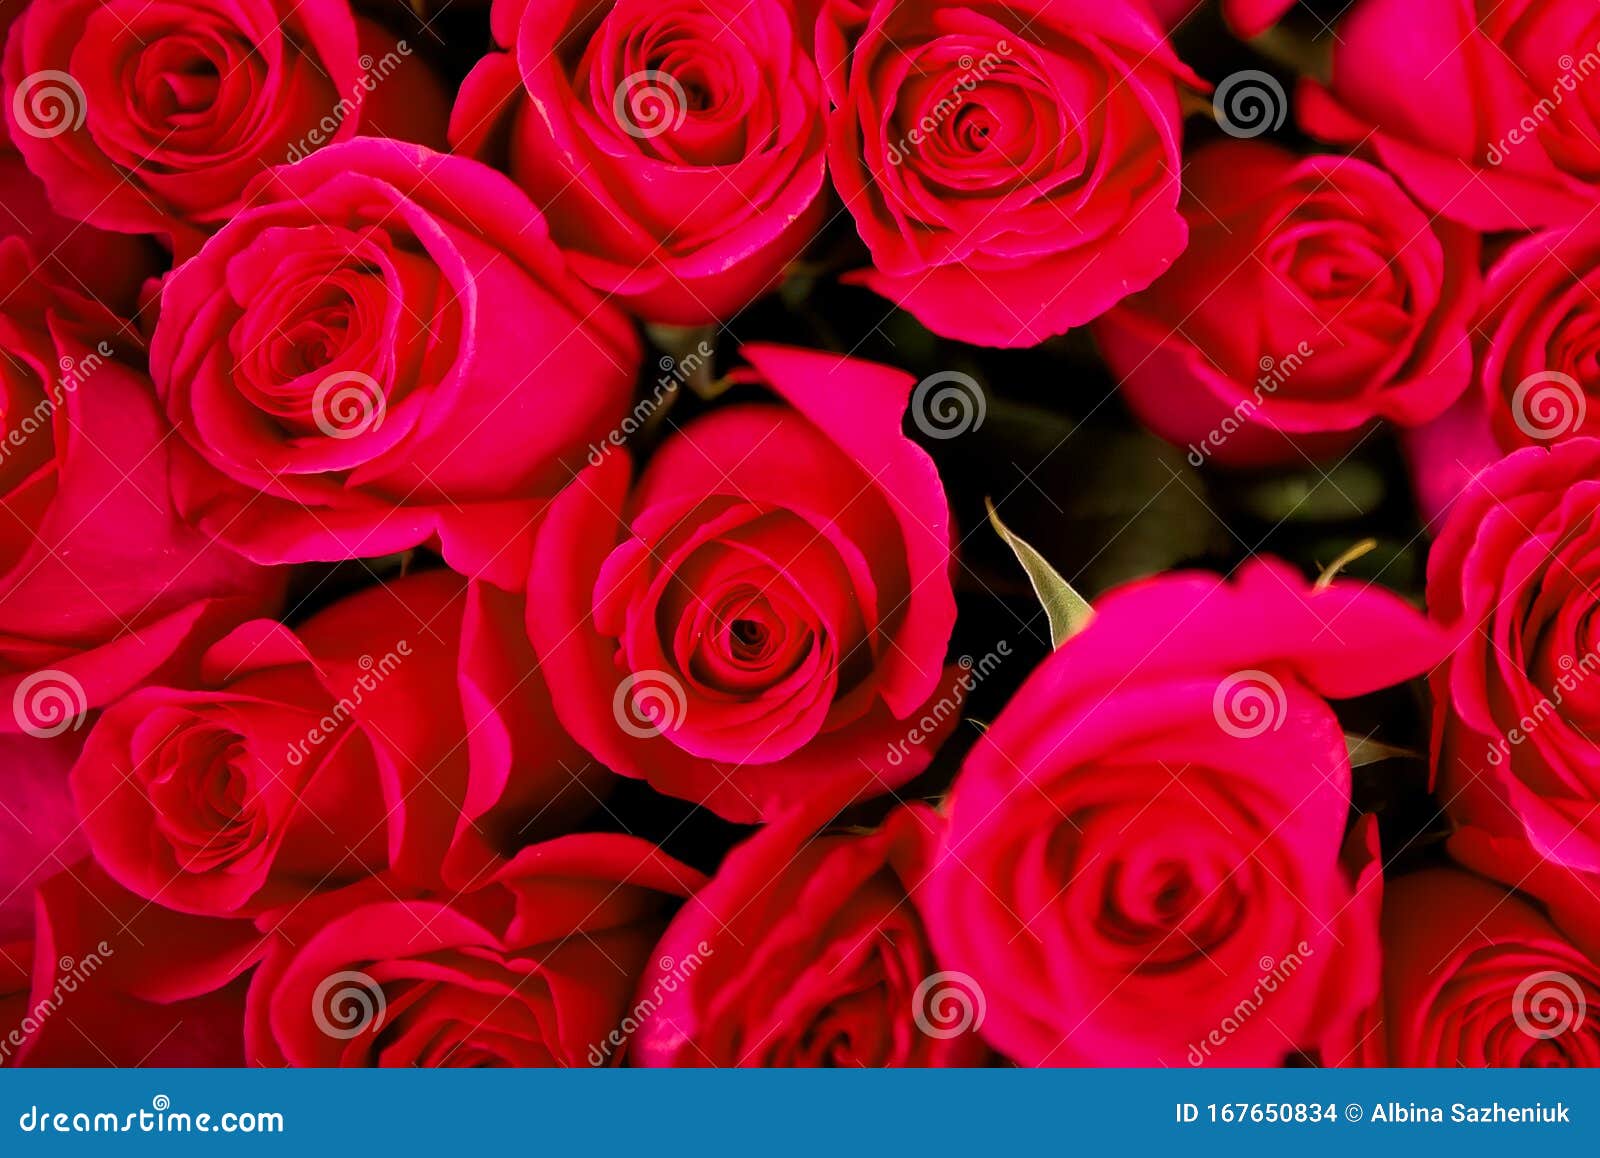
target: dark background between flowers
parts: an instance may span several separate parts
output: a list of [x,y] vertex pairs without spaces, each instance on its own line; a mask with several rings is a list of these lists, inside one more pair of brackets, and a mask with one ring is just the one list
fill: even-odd
[[[908,419],[904,428],[935,460],[952,506],[958,617],[949,657],[979,660],[1004,640],[1010,651],[962,704],[965,719],[923,775],[896,793],[900,799],[939,799],[977,736],[1050,649],[1049,624],[1013,555],[986,523],[984,501],[991,498],[1012,530],[1035,546],[1078,591],[1091,600],[1117,584],[1178,567],[1227,573],[1253,554],[1273,553],[1313,577],[1354,543],[1371,537],[1378,545],[1341,574],[1381,585],[1422,606],[1428,541],[1392,429],[1376,429],[1342,459],[1256,473],[1192,467],[1184,451],[1145,433],[1129,415],[1086,330],[1024,350],[992,350],[941,339],[870,291],[840,283],[838,276],[869,264],[850,215],[835,202],[824,227],[779,289],[705,333],[651,334],[636,397],[654,389],[660,359],[705,337],[714,350],[713,380],[738,367],[740,344],[766,340],[837,352],[898,367],[919,378],[949,370],[970,375],[984,390],[987,410],[981,424],[950,439],[929,438]],[[1347,733],[1415,752],[1355,768],[1352,811],[1377,814],[1392,874],[1440,860],[1448,823],[1428,792],[1426,688],[1417,681],[1335,706]],[[749,830],[620,776],[590,827],[632,832],[708,873]],[[457,0],[410,9],[400,0],[359,0],[357,5],[395,30],[454,87],[491,46],[487,5]],[[1293,100],[1294,71],[1230,34],[1209,4],[1179,24],[1170,37],[1180,57],[1211,83],[1244,68],[1272,73]],[[335,600],[392,574],[443,565],[427,551],[397,557],[301,567],[291,590],[288,622],[297,623]],[[711,407],[761,394],[737,386],[708,402],[686,388],[625,444],[637,463],[645,460],[663,436]],[[1288,16],[1272,40],[1300,53],[1348,6],[1348,0],[1309,0]],[[1320,151],[1288,118],[1264,136],[1302,153]],[[1222,133],[1197,112],[1184,122],[1185,153]],[[874,824],[895,803],[893,795],[854,807],[839,823]]]

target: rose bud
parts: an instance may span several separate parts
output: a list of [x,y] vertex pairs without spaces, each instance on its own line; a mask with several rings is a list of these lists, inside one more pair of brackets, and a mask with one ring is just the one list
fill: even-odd
[[[977,1033],[983,997],[960,984],[960,975],[940,972],[915,901],[944,821],[926,806],[910,805],[894,811],[876,833],[814,835],[819,809],[801,806],[762,829],[726,858],[713,880],[681,909],[654,953],[656,961],[642,978],[631,1016],[638,1024],[628,1056],[636,1064],[659,1066],[955,1066],[983,1064],[989,1052]],[[599,1065],[609,1041],[590,1060]]]
[[180,5],[131,0],[31,0],[14,27],[4,56],[3,77],[11,139],[46,186],[57,213],[110,231],[159,234],[170,243],[180,261],[196,252],[207,235],[238,213],[247,184],[265,168],[292,162],[323,145],[369,133],[442,146],[447,97],[428,67],[407,44],[365,18],[354,17],[347,0],[187,0]]
[[164,283],[150,359],[157,388],[178,435],[173,493],[186,516],[248,557],[265,562],[335,561],[436,544],[453,569],[516,590],[526,575],[528,534],[546,499],[570,479],[584,446],[620,422],[632,390],[640,350],[627,318],[595,297],[567,268],[531,202],[504,178],[475,162],[389,141],[364,139],[326,149],[263,176],[246,208]]
[[1426,1067],[1591,1067],[1600,1065],[1600,1023],[1592,1015],[1600,1005],[1600,963],[1572,944],[1533,904],[1475,876],[1455,870],[1430,869],[1387,884],[1383,910],[1383,1002],[1367,1016],[1356,1061],[1367,1066]]
[[1023,1065],[1279,1065],[1297,1051],[1322,1053],[1375,994],[1378,964],[1375,922],[1343,854],[1352,778],[1346,742],[1325,697],[1350,697],[1408,678],[1438,661],[1449,642],[1395,595],[1348,582],[1313,588],[1279,563],[1256,559],[1232,583],[1195,573],[1173,573],[1120,588],[1097,602],[1093,621],[1045,660],[978,741],[955,780],[947,805],[949,824],[923,906],[940,962],[971,974],[988,999],[983,1035],[999,1050]]
[[829,161],[834,183],[872,254],[873,267],[858,279],[940,335],[976,344],[1008,347],[1032,345],[1093,319],[1131,292],[1148,287],[1184,248],[1187,228],[1178,212],[1180,156],[1179,84],[1197,80],[1178,60],[1142,0],[1109,0],[1096,4],[1007,4],[992,0],[916,6],[892,0],[829,0],[818,28],[818,59],[833,108],[829,118]]
[[1430,211],[1484,232],[1518,231],[1577,222],[1591,212],[1600,183],[1600,94],[1588,80],[1600,69],[1600,12],[1590,0],[1537,0],[1511,5],[1482,0],[1358,0],[1337,24],[1329,85],[1304,82],[1295,104],[1302,127],[1321,140],[1368,148]]
[[628,1002],[674,904],[703,884],[703,878],[647,842],[630,836],[581,833],[532,846],[472,891],[402,898],[379,882],[368,882],[310,901],[278,926],[250,988],[246,1022],[247,1058],[253,1066],[586,1066],[588,1053],[624,1018]]
[[48,738],[81,728],[89,713],[149,679],[185,678],[206,646],[242,620],[277,609],[283,577],[252,565],[185,523],[173,508],[169,485],[174,452],[151,390],[139,337],[126,322],[72,289],[53,284],[17,238],[0,239],[0,374],[0,501],[9,513],[0,536],[0,731]]
[[784,402],[731,405],[689,424],[666,441],[630,489],[627,453],[606,454],[555,500],[538,532],[529,587],[529,630],[564,726],[605,766],[741,823],[764,819],[793,802],[843,785],[860,794],[879,794],[916,776],[960,714],[952,711],[919,728],[923,707],[936,699],[954,616],[948,506],[934,464],[899,428],[913,381],[897,369],[773,345],[743,349],[755,372]]
[[1462,638],[1454,654],[1433,676],[1436,774],[1440,796],[1456,821],[1498,833],[1515,832],[1543,857],[1580,871],[1600,872],[1600,752],[1593,738],[1600,723],[1600,613],[1595,591],[1600,581],[1600,529],[1592,518],[1600,481],[1600,438],[1577,438],[1552,447],[1520,450],[1480,474],[1457,499],[1429,557],[1427,595],[1430,615]]
[[269,620],[245,624],[206,654],[200,690],[146,687],[105,712],[72,773],[73,788],[91,845],[100,862],[127,888],[169,907],[196,913],[253,914],[385,869],[421,884],[479,879],[529,838],[524,827],[536,817],[546,826],[587,813],[596,796],[584,785],[601,775],[556,725],[530,650],[519,632],[520,604],[502,592],[434,571],[345,598],[293,630]]
[[1414,426],[1438,416],[1467,389],[1473,365],[1467,327],[1476,308],[1478,237],[1447,222],[1433,222],[1386,173],[1356,158],[1300,156],[1261,142],[1225,141],[1202,147],[1188,160],[1184,206],[1191,244],[1168,275],[1097,322],[1095,335],[1131,409],[1154,432],[1188,450],[1190,463],[1241,466],[1293,463],[1346,448],[1377,418]]
[[456,151],[503,166],[543,209],[575,272],[599,291],[651,322],[691,325],[727,319],[773,285],[814,234],[822,218],[825,164],[821,85],[810,53],[811,26],[789,0],[497,0],[490,17],[497,46],[465,80],[452,113],[451,139]]

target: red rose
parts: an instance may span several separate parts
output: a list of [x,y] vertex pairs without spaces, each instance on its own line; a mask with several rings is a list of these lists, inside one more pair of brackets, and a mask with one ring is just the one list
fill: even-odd
[[1589,0],[1360,0],[1337,25],[1330,85],[1303,84],[1298,104],[1300,122],[1313,135],[1343,144],[1368,146],[1430,211],[1483,231],[1519,230],[1573,223],[1590,214],[1600,183],[1600,96],[1587,79],[1600,68],[1600,10]]
[[984,1037],[1019,1063],[1030,1065],[1277,1065],[1296,1050],[1315,1050],[1345,1029],[1376,988],[1376,923],[1341,856],[1352,782],[1345,740],[1325,697],[1358,695],[1422,671],[1442,655],[1445,643],[1416,612],[1389,594],[1345,582],[1314,590],[1280,564],[1256,560],[1232,584],[1196,574],[1166,575],[1121,589],[1099,602],[1093,623],[1050,655],[986,731],[958,774],[948,802],[949,826],[924,907],[941,964],[971,974],[988,998]]
[[696,890],[704,878],[645,841],[622,835],[577,834],[530,847],[480,887],[466,893],[402,899],[376,881],[318,898],[293,912],[272,940],[270,951],[251,983],[246,1022],[248,1064],[316,1066],[582,1066],[590,1048],[618,1023],[675,900]]
[[591,285],[651,321],[693,325],[726,319],[771,286],[810,239],[821,220],[825,164],[820,82],[808,48],[810,33],[788,0],[597,0],[496,0],[491,24],[499,46],[465,80],[453,111],[450,137],[458,152],[505,160],[508,170],[544,210],[575,271]]
[[914,1066],[982,1064],[989,1053],[976,1032],[981,1019],[981,995],[962,988],[934,962],[916,898],[943,825],[940,816],[922,805],[895,810],[880,830],[867,835],[826,834],[813,837],[819,810],[800,807],[762,830],[726,857],[714,879],[679,912],[655,951],[627,1019],[588,1059],[602,1065],[637,1023],[629,1056],[637,1064],[664,1066]]
[[1189,449],[1190,462],[1238,465],[1303,461],[1304,451],[1331,452],[1355,440],[1364,426],[1381,417],[1412,426],[1438,416],[1467,388],[1473,366],[1467,327],[1476,308],[1478,238],[1468,230],[1429,218],[1384,172],[1357,159],[1298,155],[1265,143],[1225,140],[1200,149],[1187,160],[1185,209],[1191,244],[1166,277],[1102,318],[1094,328],[1098,342],[1134,413],[1158,434]]
[[237,622],[277,606],[283,579],[247,563],[180,520],[168,496],[172,452],[146,376],[138,336],[108,311],[71,290],[50,285],[17,239],[0,240],[0,351],[0,408],[5,428],[0,447],[0,501],[9,515],[0,527],[0,705],[0,731],[52,736],[81,726],[86,711],[109,702],[147,679],[184,672],[204,647]]
[[156,386],[179,435],[173,487],[179,506],[197,525],[257,560],[277,562],[376,556],[435,541],[454,569],[514,589],[527,573],[527,533],[547,497],[570,478],[581,448],[621,419],[639,362],[638,343],[625,316],[602,303],[571,274],[528,199],[504,178],[474,162],[388,141],[364,139],[327,149],[264,176],[248,207],[164,284],[151,357]]
[[1110,0],[1094,5],[974,0],[959,4],[915,5],[889,0],[831,0],[819,30],[819,61],[834,107],[829,120],[829,160],[834,182],[872,254],[873,268],[860,279],[941,335],[990,346],[1028,346],[1093,319],[1125,296],[1150,284],[1184,248],[1186,229],[1179,213],[1179,82],[1190,78],[1141,0]]
[[0,1045],[18,1065],[59,1067],[148,1066],[241,1066],[244,1059],[242,1040],[246,973],[260,957],[262,937],[249,922],[195,917],[172,912],[119,888],[91,859],[67,866],[39,888],[37,895],[38,923],[24,1019],[7,1026]]
[[0,735],[0,855],[0,942],[31,938],[34,925],[34,892],[38,884],[84,856],[88,849],[68,783],[68,773],[82,746],[86,733],[69,731],[50,740],[18,735]]
[[1592,338],[1600,317],[1600,304],[1592,294],[1600,261],[1600,223],[1585,223],[1572,229],[1536,234],[1511,245],[1491,269],[1485,287],[1485,311],[1475,330],[1480,339],[1479,375],[1483,402],[1498,444],[1507,451],[1582,434],[1600,434],[1600,353]]
[[691,424],[665,442],[630,491],[627,455],[605,455],[554,501],[537,537],[529,590],[529,628],[564,725],[605,766],[742,823],[768,817],[789,803],[844,783],[871,794],[896,787],[919,772],[959,712],[941,718],[929,741],[905,754],[892,747],[937,690],[954,616],[947,503],[933,463],[899,429],[912,378],[888,367],[784,347],[748,346],[743,352],[760,376],[788,405],[731,405]]
[[388,869],[416,883],[475,880],[526,839],[522,828],[536,816],[546,825],[585,814],[595,799],[585,782],[601,775],[557,726],[520,625],[521,605],[502,592],[439,572],[407,578],[346,598],[292,631],[270,620],[245,624],[205,655],[200,691],[144,688],[104,712],[72,773],[73,791],[93,850],[106,869],[130,890],[172,908],[196,913],[251,914]]
[[1600,530],[1593,517],[1600,490],[1600,438],[1577,438],[1549,449],[1530,448],[1514,453],[1480,475],[1456,501],[1429,558],[1427,594],[1430,614],[1463,637],[1450,660],[1433,675],[1437,782],[1443,801],[1457,819],[1496,834],[1519,836],[1543,857],[1581,871],[1600,872],[1600,752],[1593,738],[1600,723],[1600,613],[1594,587],[1600,582]]
[[1383,1003],[1366,1018],[1358,1056],[1364,1065],[1408,1067],[1591,1067],[1600,1065],[1600,1021],[1592,1015],[1600,1006],[1600,963],[1574,945],[1539,910],[1524,899],[1469,874],[1451,870],[1430,870],[1409,875],[1388,885],[1383,908]]
[[319,146],[361,133],[390,135],[427,144],[442,144],[447,99],[429,69],[405,42],[352,12],[346,0],[186,0],[182,5],[138,0],[32,0],[11,32],[2,70],[12,139],[62,215],[112,231],[163,234],[183,258],[239,209],[246,184],[266,167],[292,161]]
[[0,154],[0,239],[15,236],[27,243],[31,256],[47,270],[51,281],[77,289],[125,316],[133,315],[143,283],[161,270],[159,247],[147,239],[107,232],[58,216],[50,207],[43,186],[16,154]]

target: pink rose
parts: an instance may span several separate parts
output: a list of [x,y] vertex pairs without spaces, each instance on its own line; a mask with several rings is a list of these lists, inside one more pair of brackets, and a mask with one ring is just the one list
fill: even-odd
[[1479,378],[1483,403],[1499,445],[1507,451],[1583,434],[1600,434],[1600,353],[1593,336],[1600,319],[1600,302],[1593,296],[1594,272],[1600,265],[1600,223],[1589,222],[1568,230],[1538,233],[1511,245],[1492,267],[1485,286],[1485,309],[1475,330],[1479,340]]
[[[631,1017],[638,1025],[628,1057],[636,1064],[663,1066],[921,1066],[982,1064],[989,1054],[976,1029],[978,995],[950,987],[932,955],[917,899],[944,822],[932,809],[914,804],[894,811],[876,833],[814,835],[819,808],[799,807],[757,833],[725,859],[714,879],[681,909],[653,954],[654,963],[641,979]],[[624,1039],[627,1022],[610,1038],[589,1055],[592,1064],[603,1064]]]
[[1457,821],[1527,841],[1537,854],[1578,871],[1600,872],[1600,752],[1593,739],[1600,724],[1600,612],[1594,591],[1600,580],[1600,530],[1593,517],[1600,490],[1600,439],[1584,438],[1516,452],[1481,474],[1457,500],[1429,558],[1427,594],[1430,614],[1463,638],[1449,661],[1433,677],[1437,780],[1441,797]]
[[68,774],[83,744],[86,732],[69,731],[48,740],[24,735],[0,735],[0,943],[33,936],[36,886],[89,852],[68,782]]
[[1189,449],[1190,462],[1242,466],[1302,462],[1306,453],[1332,453],[1349,444],[1376,418],[1413,426],[1438,416],[1467,388],[1473,365],[1467,326],[1477,306],[1477,236],[1466,229],[1429,218],[1386,173],[1357,159],[1325,156],[1300,157],[1271,144],[1230,140],[1208,145],[1190,156],[1185,173],[1190,245],[1168,275],[1097,322],[1095,336],[1134,413],[1158,434]]
[[1591,1067],[1600,1065],[1600,1025],[1591,1014],[1600,1004],[1600,963],[1575,945],[1529,901],[1467,873],[1437,868],[1406,876],[1387,886],[1383,909],[1383,1002],[1367,1017],[1356,1056],[1362,1065],[1408,1067]]
[[77,292],[51,284],[16,238],[0,240],[0,350],[0,412],[5,418],[0,444],[0,503],[7,512],[0,535],[0,731],[54,736],[81,726],[87,710],[106,704],[149,678],[182,678],[207,644],[243,619],[276,609],[283,578],[248,563],[181,521],[168,494],[173,453],[146,374],[140,340],[126,323]]
[[1296,1050],[1319,1050],[1351,1021],[1375,991],[1378,962],[1374,913],[1341,855],[1352,789],[1346,742],[1325,698],[1359,695],[1422,671],[1443,654],[1447,642],[1418,614],[1391,594],[1346,582],[1314,590],[1281,564],[1257,559],[1231,583],[1194,573],[1165,575],[1118,590],[1097,603],[1095,620],[1046,659],[984,733],[958,775],[947,804],[949,826],[924,905],[939,962],[972,975],[988,999],[983,1035],[1022,1065],[1277,1065]]
[[899,428],[913,379],[899,370],[832,355],[773,346],[747,346],[743,352],[763,381],[787,404],[729,405],[689,425],[664,443],[630,490],[628,457],[620,452],[603,456],[556,499],[538,533],[529,588],[529,628],[563,724],[605,766],[742,823],[769,817],[789,803],[846,783],[862,794],[893,789],[919,772],[958,713],[942,714],[919,746],[895,748],[937,691],[954,616],[948,508],[934,464]]
[[489,54],[465,80],[452,114],[451,137],[457,152],[499,160],[545,211],[553,234],[581,278],[648,320],[688,325],[727,319],[774,284],[821,223],[825,164],[820,83],[809,49],[810,31],[788,0],[533,0],[495,0],[491,27],[502,50]]
[[245,1026],[248,1064],[278,1066],[583,1066],[589,1050],[619,1023],[674,903],[703,884],[703,878],[645,841],[622,835],[575,834],[527,848],[516,859],[472,891],[401,897],[375,880],[315,899],[289,914],[270,939],[269,952],[251,982]]
[[198,526],[259,561],[343,560],[436,543],[453,568],[508,588],[520,587],[527,565],[527,535],[548,496],[570,479],[582,448],[622,419],[640,356],[629,321],[577,281],[547,236],[542,218],[518,188],[481,164],[390,141],[366,138],[319,152],[264,176],[247,207],[164,284],[151,357],[156,386],[177,433],[173,490],[179,506]]
[[339,601],[293,631],[271,620],[247,623],[207,652],[198,691],[146,687],[105,711],[71,774],[74,794],[92,848],[101,864],[129,890],[171,908],[203,914],[248,915],[385,870],[420,884],[478,879],[528,839],[527,825],[537,818],[546,832],[591,810],[599,771],[555,724],[547,693],[520,628],[521,604],[509,595],[441,571],[402,579]]
[[1600,10],[1587,0],[1360,0],[1338,24],[1329,86],[1304,83],[1297,104],[1301,124],[1314,136],[1337,143],[1368,146],[1427,208],[1483,232],[1572,224],[1589,214],[1600,186],[1600,95],[1586,79],[1600,67]]
[[1179,83],[1195,79],[1177,59],[1142,0],[1067,5],[1035,0],[1015,5],[988,0],[929,6],[886,0],[831,0],[819,28],[819,61],[834,108],[829,118],[829,159],[834,182],[872,254],[873,268],[859,279],[943,336],[990,346],[1029,346],[1097,317],[1123,297],[1150,284],[1185,247],[1186,230],[1179,212]]
[[2,71],[12,141],[45,184],[58,213],[111,231],[161,234],[183,259],[239,209],[245,185],[265,168],[291,161],[324,144],[350,139],[358,133],[391,135],[427,144],[442,144],[447,97],[427,66],[407,44],[365,18],[354,17],[346,0],[186,0],[182,5],[134,0],[31,0],[11,32]]

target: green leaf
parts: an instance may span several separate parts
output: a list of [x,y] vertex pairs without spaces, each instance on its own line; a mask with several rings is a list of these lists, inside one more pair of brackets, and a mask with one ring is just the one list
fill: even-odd
[[991,524],[1013,552],[1027,574],[1031,585],[1046,611],[1051,627],[1053,645],[1057,647],[1087,626],[1095,614],[1090,604],[1070,586],[1032,546],[1009,530],[1000,519],[992,501],[986,498],[985,503]]
[[1345,736],[1351,767],[1355,768],[1396,758],[1421,759],[1421,754],[1410,750],[1393,746],[1376,741],[1368,737],[1363,737],[1347,733]]

